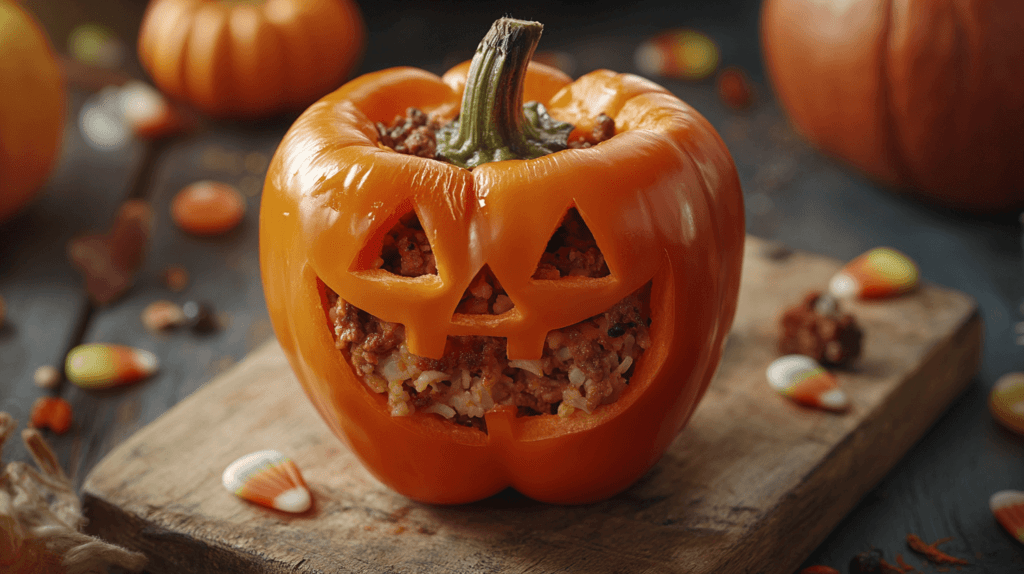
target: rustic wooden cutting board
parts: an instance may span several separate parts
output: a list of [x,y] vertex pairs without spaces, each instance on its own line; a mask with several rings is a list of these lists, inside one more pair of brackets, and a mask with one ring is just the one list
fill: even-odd
[[[781,309],[800,300],[805,291],[824,287],[840,262],[803,253],[773,259],[764,241],[748,238],[738,314],[719,373],[693,418],[663,458],[643,479],[619,496],[600,504],[566,507],[536,503],[510,491],[475,504],[442,508],[411,502],[377,483],[321,421],[299,388],[277,343],[268,344],[113,450],[90,474],[82,490],[91,532],[149,555],[151,573],[208,572],[582,572],[791,573],[853,506],[900,459],[968,384],[979,363],[983,327],[974,300],[961,293],[926,284],[910,296],[849,306],[866,333],[863,356],[853,369],[838,375],[854,406],[847,414],[832,414],[799,407],[772,392],[765,381],[764,370],[775,357],[775,324]],[[237,499],[219,484],[223,468],[238,456],[270,447],[290,455],[302,469],[316,500],[313,509],[299,517],[270,510]]]

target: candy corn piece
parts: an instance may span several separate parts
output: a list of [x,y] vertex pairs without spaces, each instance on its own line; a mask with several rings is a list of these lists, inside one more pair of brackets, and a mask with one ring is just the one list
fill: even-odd
[[911,291],[917,286],[919,279],[919,272],[915,263],[907,256],[891,248],[879,247],[870,250],[850,261],[830,280],[829,291],[837,297],[879,298],[897,295]]
[[636,50],[634,56],[636,66],[643,74],[685,79],[694,81],[701,80],[711,75],[717,69],[720,57],[718,48],[714,41],[706,35],[698,31],[690,29],[681,29],[662,33],[642,43]]
[[996,519],[1007,531],[1019,541],[1024,543],[1024,492],[1012,490],[1003,490],[992,495],[989,502],[990,508]]
[[849,398],[838,386],[835,376],[826,370],[809,356],[793,354],[781,357],[770,364],[766,373],[770,385],[778,392],[803,405],[834,411],[845,411],[849,406]]
[[1004,375],[998,379],[990,394],[989,401],[990,411],[996,420],[1013,431],[1024,434],[1024,373],[1015,372]]
[[121,112],[125,120],[137,137],[152,139],[173,135],[185,129],[185,120],[175,108],[160,92],[150,85],[136,80],[132,80],[124,84],[120,90],[120,96]]
[[232,463],[223,471],[222,480],[225,488],[239,497],[264,506],[287,512],[302,513],[311,507],[311,495],[297,466],[292,460],[275,450],[264,450],[245,455]]
[[98,343],[77,346],[68,353],[65,364],[65,374],[70,381],[80,387],[90,389],[98,389],[118,386],[134,382],[152,375],[158,368],[158,358],[151,352],[126,346]]

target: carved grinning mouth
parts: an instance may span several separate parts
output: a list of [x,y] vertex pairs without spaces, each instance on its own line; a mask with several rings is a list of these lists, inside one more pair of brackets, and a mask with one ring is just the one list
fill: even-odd
[[[602,405],[614,402],[626,387],[646,348],[650,347],[649,312],[650,282],[604,312],[573,325],[552,331],[548,334],[541,358],[536,360],[508,360],[505,338],[479,335],[448,337],[443,356],[438,359],[420,357],[409,352],[405,344],[404,325],[384,321],[346,302],[321,282],[326,301],[325,313],[328,326],[333,332],[336,346],[354,373],[374,392],[386,395],[392,416],[404,416],[416,413],[433,413],[455,423],[486,430],[483,414],[496,405],[515,405],[519,416],[546,414],[570,416],[577,410],[591,412]],[[469,296],[465,301],[482,300]]]
[[[388,322],[350,304],[321,282],[326,319],[336,345],[355,374],[375,393],[386,394],[392,416],[432,413],[459,424],[486,430],[483,414],[496,405],[515,405],[520,416],[547,414],[570,416],[577,410],[589,411],[615,401],[625,388],[649,341],[651,281],[601,313],[575,324],[549,332],[540,360],[508,360],[506,338],[480,335],[448,336],[442,358],[430,359],[411,354],[405,346],[405,326]],[[553,235],[533,274],[534,280],[559,280],[566,276],[603,277],[610,273],[587,225],[573,207]],[[414,213],[410,213],[393,226],[384,240],[376,267],[397,275],[414,276],[437,273],[432,251]],[[456,309],[455,314],[500,314],[510,311],[515,305],[486,265],[470,283]]]

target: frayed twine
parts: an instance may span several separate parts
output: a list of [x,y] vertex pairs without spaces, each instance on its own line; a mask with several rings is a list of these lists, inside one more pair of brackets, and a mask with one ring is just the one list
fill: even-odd
[[[68,478],[61,469],[54,454],[37,430],[29,428],[22,431],[22,438],[39,469],[22,462],[10,462],[0,476],[0,570],[13,574],[30,573],[103,574],[112,565],[133,572],[141,571],[147,560],[143,554],[127,550],[80,532],[87,522],[81,512],[81,505]],[[7,439],[14,431],[16,423],[8,413],[0,411],[0,453]]]

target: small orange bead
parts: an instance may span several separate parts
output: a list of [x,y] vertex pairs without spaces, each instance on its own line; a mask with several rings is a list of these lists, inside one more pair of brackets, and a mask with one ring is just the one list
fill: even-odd
[[164,269],[161,276],[166,287],[172,291],[178,293],[184,290],[188,286],[189,280],[188,270],[179,265],[171,265]]
[[226,183],[203,180],[187,186],[177,193],[172,201],[171,210],[172,218],[179,227],[187,232],[197,235],[214,235],[224,233],[236,227],[243,219],[246,209],[245,199],[236,188]]
[[72,410],[70,404],[65,400],[59,397],[40,397],[35,401],[31,414],[31,426],[38,428],[48,428],[59,435],[69,431],[72,421]]
[[733,109],[740,110],[748,108],[751,104],[753,100],[753,93],[749,82],[745,74],[741,69],[734,67],[730,67],[721,71],[716,82],[718,95],[726,105]]

